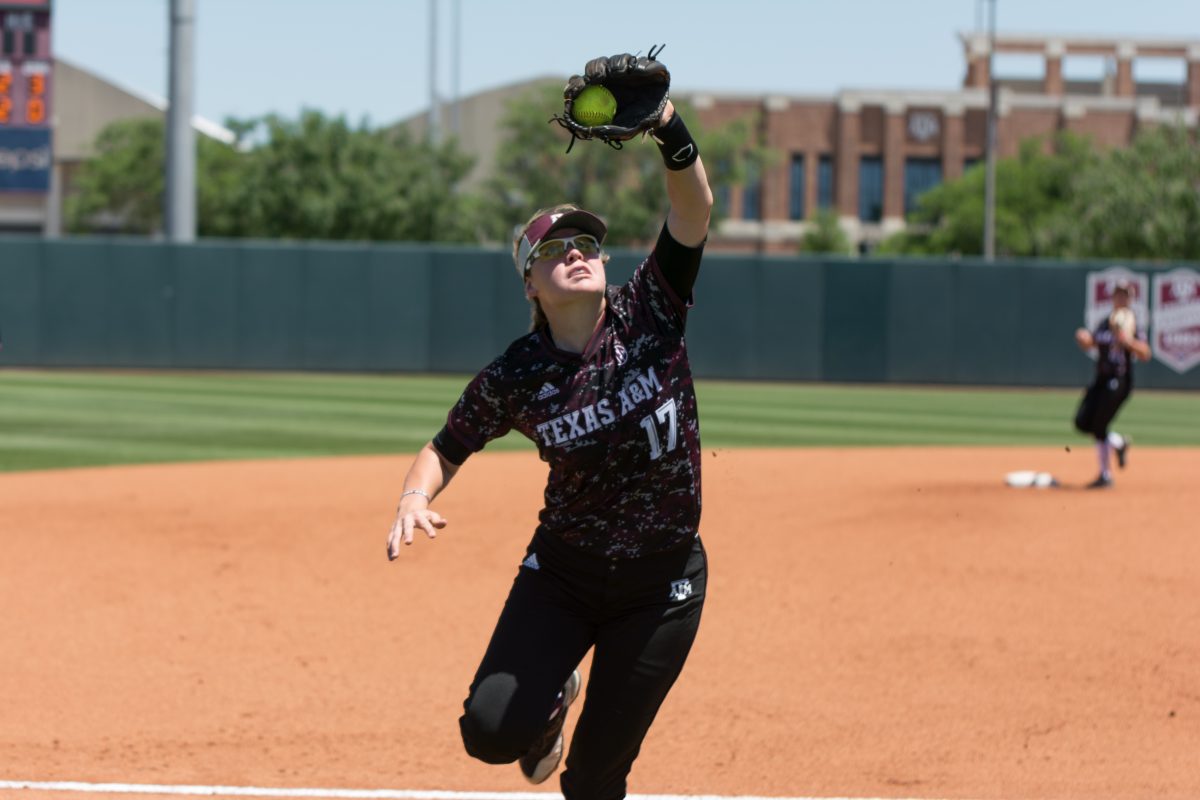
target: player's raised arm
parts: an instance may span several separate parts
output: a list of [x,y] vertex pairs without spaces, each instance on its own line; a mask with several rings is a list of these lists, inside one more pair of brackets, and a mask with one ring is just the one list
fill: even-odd
[[1124,347],[1141,361],[1149,361],[1152,356],[1151,348],[1149,343],[1143,339],[1139,338],[1135,335],[1131,335],[1124,331],[1118,331],[1116,335],[1117,342]]
[[651,47],[646,56],[638,57],[628,53],[593,59],[586,64],[583,75],[572,75],[564,90],[564,112],[553,119],[572,133],[572,147],[576,139],[599,139],[619,149],[621,143],[648,132],[658,145],[668,172],[667,186],[670,203],[667,226],[675,240],[686,247],[698,247],[706,239],[713,199],[696,143],[669,99],[670,72],[657,56],[663,49]]
[[670,203],[667,226],[675,240],[688,247],[695,247],[703,243],[707,236],[713,202],[713,197],[697,146],[669,99],[658,126],[651,134],[661,151],[667,168],[667,190]]

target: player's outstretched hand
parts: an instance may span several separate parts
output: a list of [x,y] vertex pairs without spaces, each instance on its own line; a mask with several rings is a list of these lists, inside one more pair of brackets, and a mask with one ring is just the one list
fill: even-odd
[[446,527],[447,521],[437,512],[431,509],[425,508],[412,511],[398,515],[389,534],[387,544],[387,551],[389,560],[394,560],[399,556],[400,544],[412,545],[415,531],[419,528],[423,530],[430,539],[436,538],[438,530]]

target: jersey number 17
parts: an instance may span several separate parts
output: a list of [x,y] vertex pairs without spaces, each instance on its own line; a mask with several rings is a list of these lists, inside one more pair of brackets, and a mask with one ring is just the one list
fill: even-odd
[[664,451],[662,447],[656,423],[666,426],[666,444],[665,451],[669,452],[675,449],[677,445],[677,416],[675,399],[671,398],[656,409],[654,413],[643,418],[639,423],[646,432],[649,440],[651,460],[656,460],[660,458]]

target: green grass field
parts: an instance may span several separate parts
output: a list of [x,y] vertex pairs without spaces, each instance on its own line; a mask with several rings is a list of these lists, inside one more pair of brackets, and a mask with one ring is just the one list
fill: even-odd
[[[438,430],[469,377],[381,376],[277,373],[142,373],[0,370],[0,471],[128,463],[414,452]],[[1078,445],[1087,442],[1070,427],[1080,390],[1038,390],[881,387],[703,381],[697,384],[705,447],[770,446],[967,445]],[[1144,391],[1138,391],[1118,419],[1120,429],[1146,445],[1200,446],[1200,394]],[[488,449],[532,448],[523,438],[511,434]]]

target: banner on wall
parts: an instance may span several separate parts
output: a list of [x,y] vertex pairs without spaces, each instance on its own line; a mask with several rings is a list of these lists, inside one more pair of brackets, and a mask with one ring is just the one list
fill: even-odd
[[0,129],[0,191],[45,191],[49,189],[53,157],[51,143],[51,130],[19,129],[6,130]]
[[1084,314],[1085,326],[1088,331],[1094,331],[1101,321],[1111,313],[1113,291],[1119,281],[1124,280],[1130,284],[1130,305],[1136,315],[1138,330],[1147,331],[1151,321],[1149,310],[1150,282],[1146,275],[1134,272],[1124,267],[1114,266],[1101,271],[1088,273]]
[[1200,272],[1187,268],[1179,268],[1168,272],[1155,274],[1153,280],[1153,333],[1152,342],[1153,356],[1181,375],[1200,363]]

